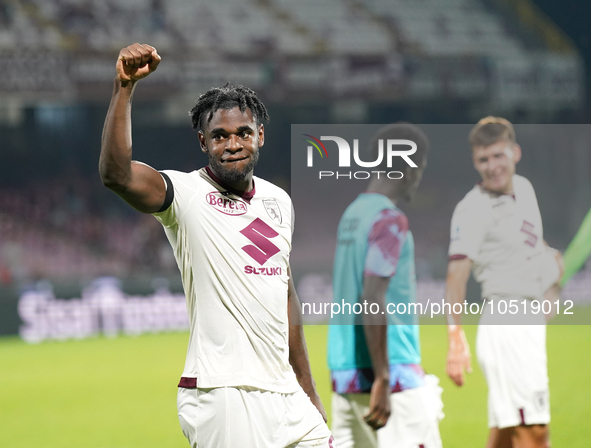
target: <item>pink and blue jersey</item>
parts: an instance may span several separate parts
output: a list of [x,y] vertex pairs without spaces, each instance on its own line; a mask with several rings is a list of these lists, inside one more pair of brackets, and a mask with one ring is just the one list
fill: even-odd
[[[389,277],[390,281],[386,294],[386,303],[388,310],[401,309],[398,304],[416,303],[416,280],[414,262],[414,244],[406,216],[386,196],[376,193],[363,193],[347,208],[339,224],[333,274],[333,299],[336,303],[353,305],[360,302],[363,290],[363,276]],[[332,376],[333,390],[338,393],[366,393],[370,391],[373,380],[373,371],[362,323],[362,315],[345,312],[333,317],[329,330],[328,361]],[[391,392],[422,386],[424,373],[420,365],[420,350],[417,315],[410,312],[400,314],[388,312],[388,355],[390,367]]]

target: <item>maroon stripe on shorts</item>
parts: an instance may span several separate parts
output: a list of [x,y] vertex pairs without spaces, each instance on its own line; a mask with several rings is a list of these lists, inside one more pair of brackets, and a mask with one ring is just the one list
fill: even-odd
[[426,447],[422,444],[419,444],[419,448],[424,448]]
[[448,261],[461,260],[469,257],[466,256],[468,255],[460,254],[453,254],[448,257]]
[[196,388],[196,378],[182,377],[181,378],[178,387],[187,388]]
[[520,424],[522,425],[526,425],[525,420],[524,412],[524,408],[520,408],[519,411],[521,422]]

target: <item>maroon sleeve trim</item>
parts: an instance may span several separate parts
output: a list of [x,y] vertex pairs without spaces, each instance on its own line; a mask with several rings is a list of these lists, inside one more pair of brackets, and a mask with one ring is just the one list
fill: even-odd
[[449,256],[448,261],[460,260],[468,258],[468,256],[463,254],[455,254]]
[[164,172],[160,172],[161,176],[165,179],[165,183],[167,188],[166,190],[164,202],[160,209],[155,213],[160,213],[168,209],[172,203],[174,199],[174,188],[171,180],[169,176]]

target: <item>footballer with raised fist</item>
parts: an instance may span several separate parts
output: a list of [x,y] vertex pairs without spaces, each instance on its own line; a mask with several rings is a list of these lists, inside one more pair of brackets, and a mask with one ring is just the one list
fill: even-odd
[[190,335],[185,365],[178,391],[178,414],[183,432],[193,448],[253,447],[335,447],[334,441],[326,423],[326,415],[311,374],[302,327],[296,320],[299,316],[299,303],[290,273],[289,258],[293,228],[293,211],[290,197],[283,190],[253,174],[265,136],[263,122],[269,118],[265,107],[253,91],[246,87],[229,85],[211,89],[200,96],[190,113],[193,125],[198,132],[199,149],[208,156],[209,165],[193,172],[158,171],[143,163],[132,160],[131,115],[132,95],[138,82],[156,70],[162,59],[151,45],[136,43],[121,50],[117,62],[113,93],[103,131],[99,170],[103,183],[138,211],[154,215],[163,226],[172,247],[182,278],[190,324]]

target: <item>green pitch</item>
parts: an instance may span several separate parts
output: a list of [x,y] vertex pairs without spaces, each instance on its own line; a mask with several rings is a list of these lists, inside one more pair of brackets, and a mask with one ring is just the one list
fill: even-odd
[[[0,447],[15,448],[135,448],[187,447],[176,416],[176,385],[183,368],[187,339],[187,333],[43,343],[38,345],[28,345],[15,338],[0,338]],[[591,370],[591,326],[550,326],[548,330],[548,347],[551,390],[552,418],[551,431],[553,446],[576,448],[587,448],[591,439],[591,428],[587,420],[591,412],[591,385],[587,379]],[[486,387],[476,362],[464,388],[458,389],[445,377],[446,331],[443,326],[425,326],[420,329],[425,370],[439,376],[444,389],[445,417],[440,426],[445,448],[483,446],[486,439]],[[306,335],[315,378],[326,407],[330,412],[330,384],[325,360],[326,326],[308,326]],[[466,327],[468,338],[474,348],[475,327]]]

